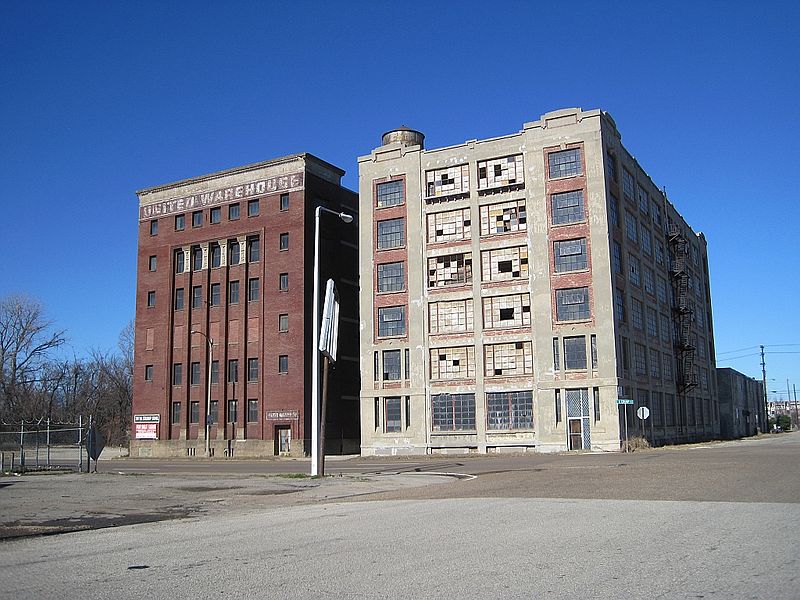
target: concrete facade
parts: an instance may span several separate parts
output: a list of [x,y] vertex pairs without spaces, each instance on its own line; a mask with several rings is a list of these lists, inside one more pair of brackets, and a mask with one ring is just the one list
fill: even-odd
[[720,434],[723,439],[732,439],[755,435],[760,432],[765,432],[769,431],[767,420],[763,383],[731,368],[716,368],[716,375],[719,395],[720,417]]
[[[613,119],[601,110],[567,109],[548,113],[515,134],[426,151],[422,134],[404,128],[384,134],[382,145],[359,159],[360,192],[361,430],[363,455],[519,451],[618,450],[624,435],[624,411],[617,406],[617,397],[631,398],[635,404],[627,407],[630,435],[645,435],[654,445],[709,438],[719,435],[719,416],[714,387],[713,337],[705,237],[695,234],[624,147]],[[642,427],[633,414],[638,406],[647,406],[652,414]]]
[[[132,456],[204,456],[207,391],[211,386],[210,443],[214,456],[259,457],[279,454],[304,455],[310,446],[311,318],[314,234],[314,210],[319,204],[337,211],[357,212],[357,195],[341,186],[342,170],[309,154],[298,154],[139,191],[139,231],[135,339]],[[360,440],[358,426],[357,229],[335,220],[322,227],[321,280],[333,277],[342,299],[340,358],[330,384],[327,436],[329,452],[354,452]],[[212,339],[213,361],[206,341]]]

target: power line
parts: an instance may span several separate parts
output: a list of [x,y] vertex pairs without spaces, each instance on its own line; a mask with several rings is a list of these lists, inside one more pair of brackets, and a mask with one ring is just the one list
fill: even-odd
[[[717,356],[728,354],[732,354],[752,349],[760,348],[760,346],[750,346],[734,350],[719,352],[717,352]],[[800,346],[800,343],[794,343],[790,344],[770,344],[764,345],[764,348],[781,347],[795,347]]]
[[717,358],[717,362],[721,362],[730,361],[757,356],[759,356],[759,353],[751,353],[753,354],[748,354],[740,356],[732,357],[719,357]]
[[724,352],[718,352],[717,354],[718,356],[724,354],[731,354],[741,352],[747,350],[758,348],[758,346],[749,346],[751,347],[740,348],[742,349],[728,351]]

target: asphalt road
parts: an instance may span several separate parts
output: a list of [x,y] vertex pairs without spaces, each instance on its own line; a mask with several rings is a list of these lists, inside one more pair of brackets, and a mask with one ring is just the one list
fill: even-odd
[[[800,433],[739,442],[664,449],[631,454],[538,456],[428,459],[413,461],[346,461],[342,465],[370,475],[347,476],[320,481],[294,480],[315,497],[286,493],[229,504],[178,519],[44,537],[34,537],[0,542],[0,598],[163,598],[257,598],[261,597],[392,598],[552,597],[631,598],[800,598],[797,576],[800,553]],[[159,482],[196,490],[201,479],[222,499],[230,477],[245,482],[276,479],[249,475],[158,475],[114,476],[107,473],[95,481]],[[472,473],[476,478],[457,479],[421,474],[416,469]],[[14,487],[0,488],[0,498]]]

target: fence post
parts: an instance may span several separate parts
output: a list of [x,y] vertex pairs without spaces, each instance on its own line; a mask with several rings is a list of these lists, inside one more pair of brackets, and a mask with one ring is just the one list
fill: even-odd
[[20,427],[20,468],[24,470],[25,465],[24,442],[24,419],[22,419]]
[[35,467],[38,469],[40,466],[39,452],[40,450],[40,439],[39,441],[40,433],[40,426],[41,420],[36,421],[35,440]]
[[4,452],[0,452],[0,473],[5,472],[5,454]]
[[79,472],[83,473],[83,451],[82,449],[83,445],[82,436],[83,432],[82,425],[82,415],[79,415],[78,441],[79,459]]
[[51,460],[50,437],[50,417],[47,420],[47,427],[46,438],[47,448],[46,465],[49,470],[51,466],[50,460]]

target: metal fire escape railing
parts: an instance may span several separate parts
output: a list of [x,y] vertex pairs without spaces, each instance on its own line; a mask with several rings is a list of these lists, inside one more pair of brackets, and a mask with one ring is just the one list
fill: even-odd
[[690,333],[693,316],[689,301],[689,275],[687,271],[688,249],[688,242],[676,225],[670,224],[668,230],[671,260],[670,270],[675,297],[673,316],[677,331],[676,347],[678,362],[678,371],[677,375],[679,392],[683,395],[698,385],[698,378],[694,366],[694,358],[695,348],[691,341]]

